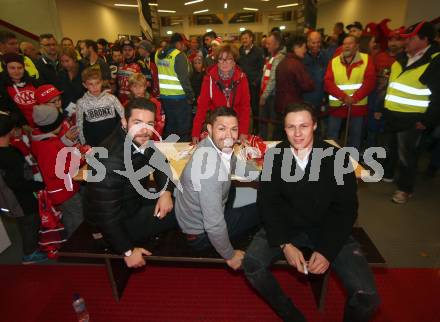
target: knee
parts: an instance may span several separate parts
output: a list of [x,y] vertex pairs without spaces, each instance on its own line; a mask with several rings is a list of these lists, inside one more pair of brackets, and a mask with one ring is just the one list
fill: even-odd
[[380,303],[380,299],[376,291],[369,292],[361,290],[358,290],[352,297],[350,300],[350,303],[357,312],[362,316],[367,316],[371,317],[377,309]]
[[266,269],[262,263],[258,259],[251,255],[246,255],[243,260],[243,264],[242,265],[244,272],[245,276],[249,279],[254,279],[258,277],[258,275]]

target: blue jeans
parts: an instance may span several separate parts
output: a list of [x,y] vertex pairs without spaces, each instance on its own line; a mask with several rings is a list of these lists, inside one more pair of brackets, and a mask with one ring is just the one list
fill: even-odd
[[[370,320],[380,302],[376,289],[373,275],[365,258],[361,252],[359,244],[350,236],[331,265],[331,267],[341,280],[348,296],[345,306],[344,317],[344,322],[365,322]],[[261,229],[255,236],[246,253],[243,263],[244,272],[248,280],[257,291],[268,303],[277,314],[286,321],[296,321],[290,318],[297,309],[283,291],[269,268],[272,263],[284,257],[282,250],[278,247],[270,247],[267,240],[265,230]],[[298,248],[305,248],[314,249],[314,244],[304,232],[292,239],[290,242]]]
[[[356,148],[360,151],[362,139],[364,117],[355,116],[351,116],[350,119],[348,138],[347,146]],[[328,119],[327,136],[328,139],[338,140],[342,122],[344,119],[330,115]]]
[[[229,238],[232,241],[240,238],[251,231],[254,228],[259,225],[261,221],[256,203],[254,203],[242,207],[236,208],[226,208],[224,213],[224,217],[226,222]],[[210,247],[212,247],[207,234],[205,231],[205,233],[198,235],[195,240],[189,240],[188,242],[191,247],[198,251],[201,251]]]
[[180,137],[179,142],[187,142],[191,141],[192,115],[192,105],[188,103],[186,99],[161,99],[161,103],[165,113],[165,126],[163,135],[165,139],[171,134],[176,134]]

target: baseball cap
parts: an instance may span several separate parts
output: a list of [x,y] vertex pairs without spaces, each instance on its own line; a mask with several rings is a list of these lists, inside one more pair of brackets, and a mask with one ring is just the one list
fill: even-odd
[[35,97],[38,104],[43,104],[48,102],[54,98],[62,94],[63,92],[58,90],[56,87],[50,84],[46,84],[39,87],[37,89],[35,93]]
[[352,28],[356,28],[362,30],[363,30],[363,25],[358,21],[353,22],[352,24],[350,24],[346,27],[348,31],[349,30]]
[[419,34],[420,35],[421,34],[427,37],[431,40],[435,38],[435,27],[430,23],[426,21],[422,21],[422,22],[410,26],[402,33],[399,35],[403,38],[409,38]]
[[121,43],[121,47],[124,48],[122,47],[128,46],[132,47],[134,50],[135,46],[133,41],[128,39],[124,39]]

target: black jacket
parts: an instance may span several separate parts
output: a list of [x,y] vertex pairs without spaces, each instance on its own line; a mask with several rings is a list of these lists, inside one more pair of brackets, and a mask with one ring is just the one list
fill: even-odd
[[69,78],[68,72],[64,69],[61,70],[59,74],[59,83],[60,85],[59,90],[63,91],[62,97],[63,109],[64,109],[71,103],[76,104],[77,100],[85,94],[86,90],[82,82],[81,74],[85,67],[82,62],[79,62],[79,67],[78,74],[72,79]]
[[52,63],[47,57],[41,56],[35,64],[38,70],[39,74],[39,79],[42,84],[53,84],[58,90],[60,87],[59,74],[61,70],[61,65],[59,61]]
[[[297,235],[305,232],[314,243],[316,251],[322,254],[327,260],[332,261],[337,255],[351,233],[354,222],[357,216],[358,205],[356,181],[354,172],[344,175],[344,185],[337,185],[335,177],[335,167],[334,162],[337,149],[323,141],[315,141],[314,148],[328,149],[326,148],[333,147],[333,154],[322,159],[318,180],[313,181],[309,179],[311,164],[318,159],[311,154],[302,179],[296,182],[286,182],[281,175],[283,158],[292,157],[290,172],[291,177],[295,174],[296,162],[290,149],[290,145],[286,140],[276,146],[281,149],[281,153],[275,154],[273,163],[271,179],[266,181],[264,177],[261,178],[257,197],[257,202],[267,234],[268,241],[271,246],[276,247],[289,242]],[[269,161],[271,152],[267,152],[263,172],[269,171],[271,165]]]
[[265,61],[264,56],[264,52],[261,47],[254,45],[251,49],[247,55],[243,46],[239,50],[240,56],[237,63],[246,75],[248,79],[250,84],[254,86],[259,86],[262,77],[262,73]]
[[[104,165],[106,172],[105,178],[100,182],[87,182],[84,200],[84,213],[87,220],[98,228],[115,251],[121,254],[134,247],[133,243],[130,237],[130,232],[124,229],[122,222],[135,215],[146,202],[151,202],[155,204],[156,200],[149,200],[140,195],[132,185],[128,178],[115,172],[115,170],[125,170],[124,159],[124,142],[126,133],[122,129],[118,127],[114,131],[107,139],[102,142],[102,146],[108,150],[108,158],[97,158]],[[131,158],[134,172],[146,165],[151,165],[154,161],[159,159],[163,165],[165,158],[152,144],[146,149],[144,154],[135,151],[131,144]],[[160,190],[165,186],[167,191],[173,192],[174,186],[168,179],[167,175],[158,170],[154,169],[153,175],[156,183],[157,189]],[[146,174],[140,182],[144,188],[149,178]],[[168,163],[166,172],[171,173]]]
[[[40,182],[37,182],[31,179],[32,173],[31,169],[26,164],[26,162],[22,154],[15,147],[0,147],[0,172],[3,176],[5,182],[14,193],[18,202],[26,215],[38,213],[38,202],[34,193],[44,188],[44,184]],[[28,171],[28,175],[26,172],[26,166]]]
[[428,127],[434,127],[440,124],[440,84],[439,80],[440,70],[440,55],[437,55],[433,60],[431,56],[435,53],[440,51],[440,47],[436,44],[432,44],[431,46],[421,58],[410,66],[406,67],[408,60],[406,53],[402,53],[396,57],[396,61],[401,65],[403,71],[413,69],[430,62],[428,67],[419,79],[421,83],[426,85],[430,90],[432,94],[430,96],[430,103],[425,113],[405,113],[384,109],[385,127],[385,131],[390,132],[396,132],[414,128],[415,127],[415,123],[419,121]]

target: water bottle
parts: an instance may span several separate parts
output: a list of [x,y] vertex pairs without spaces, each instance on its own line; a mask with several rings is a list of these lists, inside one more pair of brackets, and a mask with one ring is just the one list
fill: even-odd
[[89,314],[86,307],[84,299],[77,293],[76,292],[73,296],[73,302],[72,304],[75,312],[77,316],[77,321],[80,322],[89,322]]

